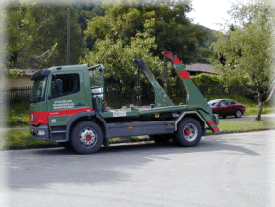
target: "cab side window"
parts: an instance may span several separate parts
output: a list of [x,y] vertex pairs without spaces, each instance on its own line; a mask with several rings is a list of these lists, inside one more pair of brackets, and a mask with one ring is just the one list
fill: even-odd
[[64,74],[56,75],[55,78],[52,78],[51,89],[51,93],[54,97],[58,97],[67,95],[75,93],[78,93],[80,90],[80,79],[79,74],[75,73],[76,74]]

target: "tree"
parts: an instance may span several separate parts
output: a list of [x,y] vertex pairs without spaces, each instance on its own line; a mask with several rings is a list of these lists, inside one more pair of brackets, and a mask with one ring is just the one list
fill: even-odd
[[82,59],[82,63],[87,63],[90,65],[98,64],[99,63],[103,63],[106,69],[106,78],[112,80],[117,83],[122,83],[122,87],[132,89],[136,80],[136,65],[131,61],[134,59],[142,59],[151,70],[152,68],[154,73],[160,75],[161,61],[158,57],[154,57],[151,50],[156,49],[155,38],[152,34],[154,30],[153,26],[154,24],[154,19],[145,21],[144,26],[144,32],[138,32],[135,36],[130,38],[127,45],[123,44],[125,43],[123,39],[119,39],[115,40],[106,36],[103,40],[97,40],[94,46],[94,50],[92,51]]
[[52,4],[50,5],[41,5],[19,3],[10,5],[7,11],[7,25],[8,47],[7,46],[8,54],[8,68],[41,68],[50,67],[56,65],[62,65],[66,64],[67,28],[67,8],[69,7],[71,11],[70,13],[71,17],[70,21],[71,23],[71,64],[77,64],[80,57],[84,54],[86,46],[85,41],[82,35],[82,31],[78,22],[78,16],[76,10],[68,5],[61,6]]
[[195,62],[198,63],[208,63],[210,64],[215,58],[215,53],[212,47],[211,48],[212,43],[218,42],[217,41],[218,39],[216,33],[219,33],[219,31],[215,31],[205,27],[198,25],[193,25],[198,28],[196,29],[199,30],[200,30],[202,34],[205,34],[205,36],[199,41],[198,46],[196,49],[196,52],[194,56],[195,58]]
[[[94,2],[87,2],[81,1],[80,3],[76,0],[74,4],[73,2],[73,6],[76,10],[78,14],[78,22],[80,25],[82,30],[83,31],[87,29],[87,22],[91,20],[93,18],[97,16],[104,16],[104,11],[102,7],[101,8],[101,3],[93,1]],[[92,50],[93,44],[96,41],[90,38],[85,38],[86,40],[87,48],[90,50]],[[84,33],[82,32],[83,36],[84,39]]]
[[261,120],[262,106],[270,100],[274,92],[275,82],[274,74],[271,69],[274,58],[271,51],[272,49],[271,39],[273,34],[274,20],[271,14],[274,13],[268,3],[257,1],[258,2],[253,2],[247,5],[241,4],[234,4],[229,12],[236,21],[234,25],[231,25],[230,29],[226,34],[221,36],[216,44],[214,44],[215,51],[223,57],[223,64],[219,63],[218,67],[221,69],[228,82],[236,77],[242,80],[249,80],[248,84],[252,86],[252,88],[257,96],[258,106],[258,113],[255,120]]
[[155,56],[161,57],[161,52],[167,50],[171,50],[186,64],[193,62],[197,47],[200,41],[205,37],[206,33],[196,26],[192,25],[189,19],[184,15],[190,11],[190,2],[186,0],[175,1],[171,0],[159,1],[138,0],[116,1],[111,0],[109,1],[105,1],[102,6],[104,9],[105,15],[96,17],[89,21],[87,29],[85,32],[87,38],[97,39],[101,40],[107,38],[114,40],[112,41],[122,40],[124,45],[129,45],[131,38],[135,36],[138,32],[144,31],[144,22],[153,18],[154,18],[154,31],[153,36],[155,36],[155,41],[157,48],[152,51]]

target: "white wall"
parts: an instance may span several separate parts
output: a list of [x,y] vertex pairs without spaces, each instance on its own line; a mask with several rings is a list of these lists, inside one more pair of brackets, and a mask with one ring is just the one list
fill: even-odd
[[15,79],[11,78],[12,77],[7,77],[5,83],[6,84],[1,86],[3,87],[27,87],[32,86],[33,82],[30,79],[30,77],[25,77],[25,76],[23,77],[19,77]]

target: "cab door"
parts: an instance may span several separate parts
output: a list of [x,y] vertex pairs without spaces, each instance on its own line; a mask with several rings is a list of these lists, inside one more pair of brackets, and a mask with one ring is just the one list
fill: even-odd
[[53,74],[51,78],[51,87],[49,91],[50,95],[48,96],[48,100],[49,122],[50,125],[62,125],[62,124],[66,125],[67,121],[74,115],[81,112],[87,108],[86,103],[85,90],[82,71],[73,71],[69,72],[66,72],[66,74]]

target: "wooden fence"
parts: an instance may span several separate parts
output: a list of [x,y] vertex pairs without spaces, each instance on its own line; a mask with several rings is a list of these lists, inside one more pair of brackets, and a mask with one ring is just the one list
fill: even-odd
[[[221,96],[234,94],[244,96],[246,96],[248,92],[247,87],[240,85],[225,86],[221,85],[200,85],[198,87],[201,92],[204,96],[211,95],[219,95]],[[6,88],[0,87],[0,96],[1,100],[5,100],[2,98],[5,97],[6,102],[13,101],[29,100],[31,93],[31,87]],[[106,95],[107,95],[119,98],[120,96],[130,95],[126,93],[133,93],[133,90],[127,91],[121,91],[121,87],[117,87],[114,85],[112,85],[111,88],[109,87],[106,88]]]
[[31,91],[32,87],[14,87],[6,88],[8,87],[2,88],[0,86],[0,96],[2,101],[5,97],[6,102],[15,101],[29,100],[31,93]]

